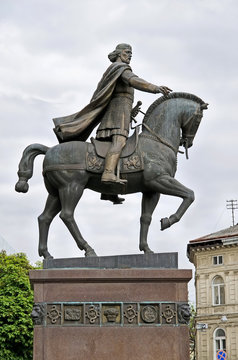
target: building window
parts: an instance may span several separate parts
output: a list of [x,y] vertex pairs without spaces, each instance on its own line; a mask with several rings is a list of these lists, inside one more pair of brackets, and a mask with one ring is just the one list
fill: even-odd
[[215,330],[214,335],[214,359],[217,359],[216,355],[219,350],[223,350],[226,351],[226,338],[225,331],[223,329],[219,328]]
[[222,265],[223,263],[223,256],[221,255],[217,256],[213,256],[213,265]]
[[217,276],[213,279],[212,283],[213,299],[213,305],[220,305],[225,304],[225,291],[224,282],[221,276]]

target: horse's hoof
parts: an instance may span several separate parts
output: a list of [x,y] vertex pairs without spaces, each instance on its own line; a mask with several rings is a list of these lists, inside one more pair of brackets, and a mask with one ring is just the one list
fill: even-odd
[[43,256],[44,258],[44,259],[48,260],[49,259],[53,259],[53,256],[47,251],[39,251],[39,256]]
[[91,250],[86,250],[85,253],[85,257],[97,257],[97,255],[93,249],[89,249]]
[[144,251],[144,254],[150,254],[155,253],[148,247],[150,246],[146,246],[142,248],[139,249],[142,251]]
[[15,187],[15,191],[25,193],[28,191],[29,187],[28,183],[24,180],[20,180],[16,183]]
[[170,227],[171,225],[171,224],[168,218],[166,217],[167,218],[163,218],[160,220],[161,224],[161,229],[162,231]]
[[152,254],[155,252],[153,251],[149,248],[149,249],[144,250],[144,254]]

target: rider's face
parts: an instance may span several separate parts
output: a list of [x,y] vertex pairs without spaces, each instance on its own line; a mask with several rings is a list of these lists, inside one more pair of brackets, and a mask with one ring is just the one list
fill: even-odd
[[123,62],[127,64],[129,64],[132,57],[132,53],[131,49],[127,48],[128,49],[123,49],[120,54],[119,57],[121,60]]

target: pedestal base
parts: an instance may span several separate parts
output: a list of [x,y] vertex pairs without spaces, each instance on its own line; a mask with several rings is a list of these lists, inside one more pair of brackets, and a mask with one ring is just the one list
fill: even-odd
[[35,305],[33,312],[35,316],[34,339],[34,360],[127,360],[189,360],[189,343],[188,326],[187,284],[191,277],[191,270],[180,270],[173,268],[167,269],[161,268],[97,269],[73,268],[71,269],[55,269],[35,270],[30,272],[30,278],[34,287]]

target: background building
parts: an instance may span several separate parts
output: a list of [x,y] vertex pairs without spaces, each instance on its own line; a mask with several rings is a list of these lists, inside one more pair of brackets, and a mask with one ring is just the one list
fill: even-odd
[[196,325],[197,329],[196,338],[196,360],[215,360],[217,351],[221,349],[226,350],[228,360],[238,360],[238,224],[231,227],[209,235],[190,241],[188,245],[188,254],[189,260],[195,265],[196,309],[197,307]]

